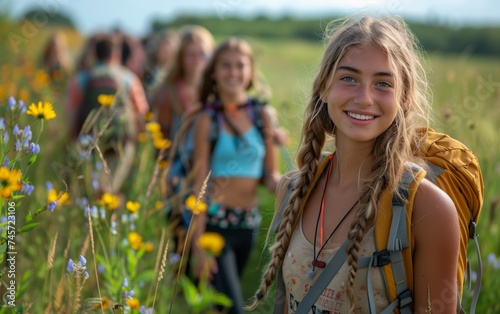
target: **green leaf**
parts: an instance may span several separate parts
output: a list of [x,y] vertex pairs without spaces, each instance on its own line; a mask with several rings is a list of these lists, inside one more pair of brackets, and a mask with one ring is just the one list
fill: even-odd
[[[20,199],[25,197],[27,195],[21,194],[17,194],[19,195],[14,195],[13,194],[12,199]],[[16,205],[18,205],[17,203]]]
[[38,225],[41,223],[37,222],[35,223],[27,224],[22,227],[17,233],[20,234],[18,233],[28,232],[32,230]]
[[196,287],[190,279],[184,276],[180,278],[180,282],[182,289],[183,290],[186,302],[192,307],[194,307],[197,302],[198,296],[198,292]]
[[28,223],[32,220],[32,217],[33,219],[31,212],[29,211],[25,218],[27,224]]
[[37,156],[35,153],[29,160],[28,165],[34,164],[36,162]]

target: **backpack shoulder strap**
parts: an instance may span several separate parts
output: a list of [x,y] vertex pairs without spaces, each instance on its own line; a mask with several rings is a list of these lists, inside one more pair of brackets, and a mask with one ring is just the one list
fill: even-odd
[[[379,211],[377,214],[375,222],[375,239],[377,252],[373,255],[385,255],[387,262],[382,264],[386,285],[388,298],[392,303],[381,313],[391,313],[394,309],[399,308],[400,313],[409,313],[409,305],[413,302],[412,298],[413,282],[412,262],[411,251],[411,220],[413,209],[413,202],[418,186],[426,174],[425,170],[414,164],[409,164],[411,171],[405,171],[399,185],[399,195],[393,195],[387,190],[382,193],[379,203]],[[373,291],[369,291],[368,295],[370,306],[373,304]],[[371,289],[371,282],[367,281],[367,291]]]
[[255,98],[250,98],[249,101],[249,105],[247,106],[247,110],[250,117],[250,118],[257,129],[262,138],[265,139],[266,135],[265,133],[263,113],[262,111],[267,104]]

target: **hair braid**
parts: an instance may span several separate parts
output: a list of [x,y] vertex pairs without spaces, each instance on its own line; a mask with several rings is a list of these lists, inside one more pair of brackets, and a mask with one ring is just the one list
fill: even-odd
[[[309,103],[309,114],[304,125],[304,129],[302,143],[302,147],[298,153],[296,159],[299,170],[299,178],[295,181],[293,191],[290,196],[290,200],[283,213],[283,219],[280,224],[275,238],[275,242],[270,248],[271,254],[271,259],[265,271],[262,276],[260,287],[255,296],[252,304],[246,307],[247,310],[253,310],[266,295],[275,278],[287,251],[294,228],[299,220],[301,203],[313,181],[318,168],[321,153],[325,140],[325,135],[324,126],[322,126],[322,120],[317,118],[314,114],[316,110],[317,104],[315,98]],[[320,113],[327,106],[320,105],[319,109]],[[288,185],[282,185],[281,188],[285,189]]]

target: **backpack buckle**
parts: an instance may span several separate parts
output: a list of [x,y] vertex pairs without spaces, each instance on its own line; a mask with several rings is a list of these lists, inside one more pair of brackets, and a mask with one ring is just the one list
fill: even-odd
[[470,239],[474,239],[477,234],[476,233],[476,229],[477,225],[476,224],[472,219],[469,223],[468,227],[469,237]]
[[400,309],[408,306],[413,303],[412,295],[412,291],[408,289],[406,289],[406,290],[399,294],[398,297],[399,302],[398,304],[398,308]]
[[377,267],[381,267],[387,265],[391,262],[390,252],[386,249],[384,249],[384,250],[376,252],[373,253],[373,262],[372,266]]

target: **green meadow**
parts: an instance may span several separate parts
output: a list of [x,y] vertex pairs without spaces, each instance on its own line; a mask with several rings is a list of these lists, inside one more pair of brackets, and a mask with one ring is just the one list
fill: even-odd
[[[35,188],[31,196],[18,191],[12,200],[3,200],[2,215],[8,217],[10,202],[15,202],[16,214],[15,259],[15,313],[146,313],[144,309],[153,308],[155,313],[181,312],[206,313],[210,304],[220,299],[208,288],[177,279],[177,263],[169,258],[171,251],[165,247],[170,236],[164,212],[169,202],[162,198],[162,170],[155,159],[152,136],[146,133],[139,145],[134,168],[119,206],[111,209],[92,189],[93,174],[98,170],[99,156],[94,151],[87,160],[79,164],[74,147],[68,145],[68,127],[64,114],[64,99],[65,81],[49,82],[38,69],[41,48],[52,29],[45,27],[28,36],[19,26],[0,18],[0,33],[2,40],[0,47],[0,117],[6,118],[6,132],[10,132],[10,140],[2,142],[0,156],[2,163],[9,157],[9,166],[21,169],[23,184],[32,184]],[[497,297],[500,286],[500,220],[497,207],[500,197],[500,140],[497,134],[500,123],[500,58],[474,56],[467,53],[453,55],[433,53],[426,55],[428,73],[432,86],[435,117],[432,127],[458,139],[474,151],[480,161],[485,185],[484,202],[478,229],[483,268],[483,280],[477,313],[499,313],[500,309]],[[279,123],[290,133],[290,144],[281,153],[281,171],[285,172],[293,167],[293,159],[300,140],[303,115],[312,81],[323,51],[322,43],[308,40],[247,37],[253,48],[262,79],[271,90],[270,104],[277,109]],[[262,188],[260,192],[263,223],[255,250],[242,280],[245,297],[251,298],[257,288],[262,270],[268,259],[268,250],[263,245],[273,212],[274,197]],[[10,96],[23,100],[26,107],[39,101],[52,103],[57,114],[55,119],[43,121],[6,107]],[[21,127],[31,126],[33,141],[40,145],[40,153],[33,159],[33,153],[16,152],[13,131],[15,122]],[[7,240],[9,240],[8,223],[2,222],[1,258],[3,266],[1,294],[10,293],[10,285]],[[75,59],[83,41],[81,35],[72,31],[65,31]],[[270,313],[271,296],[255,313]],[[133,212],[125,206],[126,201],[140,203],[139,211]],[[55,199],[50,199],[50,190],[55,190],[57,206],[50,212],[48,205]],[[473,248],[468,246],[473,271],[478,267]],[[471,292],[464,288],[464,309],[471,303]],[[96,206],[96,215],[85,212],[84,196],[89,208]],[[14,308],[2,307],[0,313],[14,313]],[[68,259],[74,260],[74,267],[68,269]],[[85,264],[79,259],[80,255],[87,259]],[[74,268],[87,267],[80,273]],[[51,181],[52,189],[47,186],[47,181]]]

